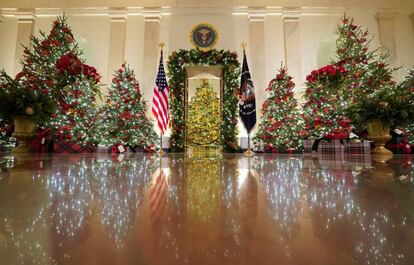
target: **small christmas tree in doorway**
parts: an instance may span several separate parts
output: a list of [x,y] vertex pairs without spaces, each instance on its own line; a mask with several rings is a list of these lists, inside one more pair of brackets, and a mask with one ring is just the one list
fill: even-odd
[[147,104],[141,93],[139,84],[132,69],[127,65],[123,64],[121,68],[114,73],[114,77],[110,88],[109,88],[105,104],[100,111],[97,127],[98,127],[96,138],[97,137],[99,142],[106,145],[120,145],[124,146],[144,148],[148,150],[153,148],[158,141],[152,122],[147,118]]
[[303,121],[300,114],[297,101],[294,97],[293,89],[295,85],[285,67],[281,67],[278,71],[275,78],[269,83],[267,90],[269,94],[262,106],[262,119],[257,133],[253,140],[260,145],[264,145],[267,150],[271,150],[275,148],[279,151],[288,152],[300,149],[302,144],[300,135],[303,129]]

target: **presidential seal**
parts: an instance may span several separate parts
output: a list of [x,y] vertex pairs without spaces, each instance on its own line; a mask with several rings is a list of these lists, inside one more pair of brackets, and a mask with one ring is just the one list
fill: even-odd
[[212,48],[216,45],[218,38],[218,34],[216,29],[211,25],[206,23],[202,23],[195,26],[191,32],[190,38],[193,45],[201,50],[208,50]]

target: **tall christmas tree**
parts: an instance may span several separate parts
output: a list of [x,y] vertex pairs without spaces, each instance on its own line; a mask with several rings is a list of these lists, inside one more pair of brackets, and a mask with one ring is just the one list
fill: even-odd
[[[363,99],[374,96],[381,91],[387,90],[392,91],[396,84],[392,79],[392,74],[397,68],[390,68],[386,63],[389,57],[388,53],[383,53],[380,48],[374,49],[370,49],[371,39],[368,39],[369,33],[360,26],[355,25],[350,17],[344,17],[341,25],[338,29],[339,35],[337,42],[336,57],[331,64],[314,71],[307,77],[305,98],[306,102],[304,106],[305,118],[308,137],[347,138],[347,134],[351,131],[351,122],[348,117],[347,109],[353,105],[358,103]],[[362,129],[357,127],[358,130]]]
[[153,124],[148,118],[146,114],[147,110],[147,104],[141,93],[139,85],[134,73],[127,65],[123,64],[121,68],[114,73],[114,77],[111,84],[105,104],[100,111],[97,127],[98,127],[96,138],[101,144],[112,145],[116,144],[133,147],[151,148],[157,143],[158,138],[153,128]]
[[337,54],[336,63],[346,68],[346,76],[344,84],[340,89],[340,93],[343,97],[343,101],[348,104],[352,104],[364,98],[373,96],[380,91],[392,87],[396,84],[392,79],[392,74],[398,68],[390,68],[387,62],[389,55],[387,52],[383,52],[380,48],[374,49],[370,49],[372,38],[369,38],[369,32],[360,26],[355,25],[352,18],[344,17],[342,21],[342,25],[338,28],[339,34],[337,41],[336,56]]
[[262,106],[262,119],[257,133],[254,139],[258,144],[265,145],[265,148],[274,148],[281,149],[284,151],[296,150],[300,148],[302,142],[300,133],[302,132],[304,124],[299,111],[297,101],[294,97],[293,89],[295,86],[291,76],[287,74],[287,70],[285,67],[281,67],[278,71],[275,78],[270,82],[268,87],[266,90],[269,94]]
[[81,57],[81,52],[78,48],[71,30],[68,25],[66,17],[63,16],[56,19],[53,23],[52,29],[47,36],[44,32],[40,32],[40,39],[32,35],[31,42],[32,49],[26,48],[24,57],[21,62],[24,69],[15,77],[23,86],[31,88],[47,95],[56,100],[58,107],[56,114],[52,116],[50,121],[43,125],[58,133],[63,139],[79,143],[87,143],[93,141],[92,125],[96,116],[95,96],[99,91],[99,85],[100,77],[95,68],[85,64]]
[[[402,92],[403,93],[412,94],[410,95],[414,94],[414,68],[410,69],[409,69],[407,76],[404,79],[398,86],[398,90]],[[407,126],[403,129],[404,133],[404,134],[408,139],[409,144],[414,145],[414,122]]]

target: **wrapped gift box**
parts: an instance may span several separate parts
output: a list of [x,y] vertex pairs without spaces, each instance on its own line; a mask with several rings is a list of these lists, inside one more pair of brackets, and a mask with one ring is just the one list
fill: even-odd
[[280,148],[269,146],[265,146],[264,149],[264,153],[268,153],[283,154],[299,154],[303,152],[300,150],[288,150],[285,148]]
[[358,142],[344,141],[344,145],[346,148],[345,150],[347,154],[357,155],[361,155],[370,154],[371,152],[371,142],[368,141]]
[[317,151],[321,153],[342,153],[345,151],[345,147],[343,143],[343,140],[335,140],[337,139],[329,141],[323,141],[325,140],[320,141],[317,147]]
[[305,139],[304,141],[303,139],[304,151],[306,153],[312,153],[312,147],[315,141],[315,139]]
[[111,148],[112,148],[111,146],[99,145],[98,145],[96,149],[97,152],[100,153],[111,153]]
[[409,144],[402,142],[401,143],[395,144],[387,143],[385,146],[386,148],[390,150],[395,154],[410,154],[413,152],[413,148]]
[[81,144],[68,142],[64,141],[56,140],[54,142],[54,152],[57,153],[91,153],[96,152],[96,148],[94,145],[90,144]]
[[343,143],[343,140],[335,139],[331,140],[317,139],[308,139],[303,141],[304,147],[304,152],[307,153],[311,153],[315,151],[319,153],[332,154],[337,152],[341,153],[345,151],[345,147]]

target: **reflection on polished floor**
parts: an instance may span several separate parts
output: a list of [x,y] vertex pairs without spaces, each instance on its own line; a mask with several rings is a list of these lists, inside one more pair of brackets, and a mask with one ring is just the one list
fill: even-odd
[[142,155],[118,156],[97,154],[93,155],[34,155],[23,157],[1,156],[0,184],[0,265],[29,264],[123,265],[136,264],[158,264],[162,265],[203,264],[290,264],[310,265],[363,264],[414,264],[414,156],[397,157],[385,163],[372,161],[370,157],[356,157],[340,158],[292,156],[256,156],[249,159],[241,155],[205,156],[166,155],[162,158]]

